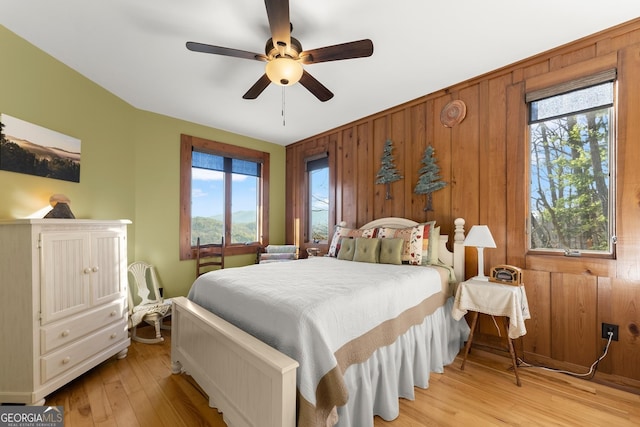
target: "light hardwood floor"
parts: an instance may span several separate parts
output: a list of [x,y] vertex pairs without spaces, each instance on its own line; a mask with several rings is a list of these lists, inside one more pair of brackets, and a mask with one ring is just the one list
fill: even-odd
[[[509,359],[473,350],[467,361],[464,371],[460,371],[460,357],[442,374],[431,374],[429,389],[416,389],[415,401],[400,400],[401,415],[390,423],[375,417],[375,427],[462,426],[609,426],[640,426],[640,396],[565,375],[532,368],[520,368],[522,387],[516,387]],[[166,338],[164,343],[148,345],[134,342],[130,347],[128,356],[121,360],[111,359],[46,398],[46,404],[64,406],[66,427],[107,426],[131,427],[140,426],[168,427],[225,426],[216,410],[208,407],[206,398],[186,374],[174,375],[170,373],[170,339],[168,331],[162,331]]]

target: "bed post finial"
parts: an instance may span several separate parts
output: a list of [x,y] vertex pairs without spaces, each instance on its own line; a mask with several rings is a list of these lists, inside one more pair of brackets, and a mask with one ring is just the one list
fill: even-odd
[[455,230],[454,231],[454,272],[456,276],[456,280],[459,282],[466,280],[465,273],[465,252],[464,241],[465,237],[464,228],[465,220],[462,218],[456,218],[454,221]]
[[464,228],[465,220],[462,218],[458,218],[454,220],[455,229],[454,232],[454,242],[458,242],[461,243],[464,241],[465,237]]

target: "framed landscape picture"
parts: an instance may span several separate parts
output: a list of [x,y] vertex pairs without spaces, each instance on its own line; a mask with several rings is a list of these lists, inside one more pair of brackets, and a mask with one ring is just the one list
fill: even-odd
[[13,117],[5,114],[0,114],[0,170],[33,175],[75,182],[80,182],[81,141],[77,139]]

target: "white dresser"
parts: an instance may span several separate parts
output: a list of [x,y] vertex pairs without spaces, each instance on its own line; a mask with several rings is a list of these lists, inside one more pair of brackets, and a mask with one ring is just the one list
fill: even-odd
[[25,219],[21,220],[0,221],[0,403],[43,404],[46,396],[93,367],[117,354],[119,359],[125,357],[129,346],[127,318],[127,228],[128,220]]

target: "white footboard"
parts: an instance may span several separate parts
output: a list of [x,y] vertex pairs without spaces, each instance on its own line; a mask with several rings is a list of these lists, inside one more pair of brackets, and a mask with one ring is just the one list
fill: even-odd
[[263,427],[294,427],[296,423],[296,370],[298,362],[281,353],[250,335],[183,297],[173,298],[171,353],[173,373],[187,372],[209,396],[209,405],[218,409],[229,427],[257,426]]

